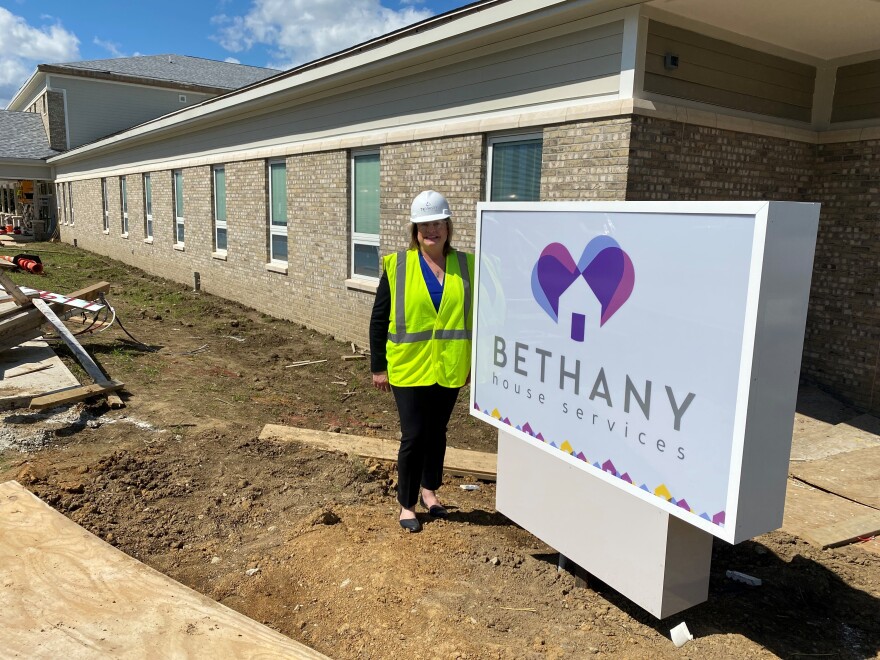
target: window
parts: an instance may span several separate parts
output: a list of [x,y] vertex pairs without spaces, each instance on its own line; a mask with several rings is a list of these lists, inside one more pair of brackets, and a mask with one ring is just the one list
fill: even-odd
[[216,166],[213,171],[214,193],[215,248],[217,252],[224,252],[227,250],[227,230],[226,197],[225,168],[221,166]]
[[175,170],[173,173],[173,193],[175,226],[175,239],[177,244],[183,246],[185,237],[184,226],[184,207],[183,184],[183,174],[181,170]]
[[122,175],[119,180],[120,190],[121,219],[122,221],[121,225],[122,235],[127,237],[129,232],[129,224],[127,200],[126,177]]
[[351,185],[352,195],[352,261],[351,268],[352,276],[379,280],[379,276],[380,200],[380,157],[378,152],[364,152],[352,154],[352,181]]
[[103,219],[103,230],[105,233],[109,233],[109,228],[110,224],[109,219],[109,212],[110,214],[109,205],[107,181],[106,177],[101,179],[102,189]]
[[542,148],[542,136],[538,134],[520,134],[490,138],[489,145],[487,183],[488,201],[539,201],[540,191]]
[[[67,224],[65,193],[65,184],[56,184],[57,219],[60,224]],[[0,192],[5,198],[5,188]],[[0,204],[1,209],[4,204]]]
[[144,174],[143,178],[144,190],[144,203],[145,215],[144,224],[145,238],[151,240],[153,236],[152,196],[151,185],[151,174]]
[[274,262],[288,262],[287,208],[286,164],[283,160],[278,162],[270,162],[268,166],[269,174],[269,228],[270,260]]
[[72,182],[67,182],[67,203],[68,207],[67,218],[69,225],[74,225],[74,210],[73,203],[72,186]]

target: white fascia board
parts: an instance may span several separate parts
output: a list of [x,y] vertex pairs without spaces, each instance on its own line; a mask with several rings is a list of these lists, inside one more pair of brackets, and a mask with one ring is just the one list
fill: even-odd
[[386,45],[343,57],[329,56],[327,63],[309,67],[302,71],[267,83],[257,83],[252,87],[208,100],[190,108],[183,109],[102,140],[70,150],[48,162],[58,162],[135,138],[160,132],[171,127],[179,128],[182,124],[252,103],[258,103],[267,97],[370,65],[417,50],[422,51],[433,46],[441,46],[468,33],[494,26],[502,27],[517,19],[536,12],[546,16],[558,11],[571,11],[581,8],[588,12],[592,4],[596,14],[601,14],[634,4],[631,0],[509,0],[437,26],[426,25],[420,30],[394,40]]
[[2,159],[0,162],[0,179],[6,179],[17,180],[21,179],[48,180],[54,180],[54,168],[46,164],[45,161],[37,159]]
[[[36,69],[31,76],[18,91],[6,107],[7,110],[14,111],[22,111],[34,102],[35,99],[47,89],[48,83],[46,74]],[[21,99],[28,99],[25,103]]]
[[[67,74],[53,73],[49,75],[49,79],[54,82],[59,80],[68,79],[83,82],[125,86],[142,88],[154,90],[172,91],[176,93],[191,94],[206,96],[212,96],[209,92],[195,91],[170,84],[166,85],[149,85],[125,81],[79,76],[72,74]],[[48,89],[54,89],[51,83]]]

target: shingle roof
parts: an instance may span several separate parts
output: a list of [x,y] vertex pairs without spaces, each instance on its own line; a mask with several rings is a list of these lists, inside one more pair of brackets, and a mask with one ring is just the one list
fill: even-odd
[[62,152],[50,148],[48,139],[43,124],[41,116],[34,113],[0,110],[0,159],[43,159],[56,155]]
[[141,56],[53,64],[49,66],[131,76],[155,80],[222,88],[231,90],[240,88],[278,74],[277,70],[180,55],[167,54],[163,55]]

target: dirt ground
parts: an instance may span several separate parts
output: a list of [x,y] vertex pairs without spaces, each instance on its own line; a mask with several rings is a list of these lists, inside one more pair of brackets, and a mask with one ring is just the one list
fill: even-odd
[[[72,520],[132,556],[196,590],[334,658],[745,658],[869,658],[880,653],[880,557],[857,545],[823,551],[780,531],[734,546],[715,540],[709,601],[660,622],[600,582],[579,589],[572,573],[557,570],[556,552],[494,510],[494,483],[448,477],[440,494],[452,512],[448,521],[427,520],[422,534],[408,536],[397,526],[393,465],[322,452],[293,443],[258,440],[263,424],[273,423],[396,439],[397,422],[393,399],[370,388],[368,360],[342,360],[352,346],[301,327],[64,246],[45,244],[48,278],[16,275],[18,283],[65,292],[104,279],[113,283],[109,297],[126,329],[150,349],[134,342],[118,326],[79,339],[112,377],[125,382],[124,409],[111,410],[101,401],[38,413],[19,410],[0,412],[6,435],[14,438],[0,454],[0,482],[14,478]],[[493,452],[495,431],[470,417],[463,392],[448,432],[451,446]],[[803,388],[798,426],[842,421],[858,414],[816,391]],[[696,639],[677,650],[669,639],[669,628],[684,620]],[[724,577],[729,568],[762,578],[763,586],[753,588]],[[474,492],[459,488],[466,482],[480,485]],[[290,368],[297,361],[327,361]]]

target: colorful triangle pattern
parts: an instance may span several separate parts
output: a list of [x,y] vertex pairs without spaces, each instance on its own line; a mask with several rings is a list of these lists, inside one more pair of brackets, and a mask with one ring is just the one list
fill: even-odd
[[610,459],[606,460],[602,463],[589,461],[582,452],[575,454],[574,448],[567,439],[559,445],[552,441],[548,442],[540,432],[535,432],[528,422],[522,425],[514,425],[495,408],[491,412],[483,409],[475,402],[473,408],[503,423],[527,434],[532,437],[591,465],[595,468],[610,474],[632,485],[663,499],[720,527],[725,527],[725,512],[721,511],[711,515],[706,512],[697,514],[690,506],[684,498],[676,499],[670,492],[665,484],[660,484],[651,489],[643,482],[639,487],[628,472],[620,472]]

